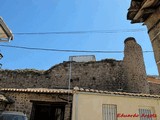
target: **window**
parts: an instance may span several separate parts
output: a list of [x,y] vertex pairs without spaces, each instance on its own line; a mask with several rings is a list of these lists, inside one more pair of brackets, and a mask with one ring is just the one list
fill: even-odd
[[109,104],[103,104],[102,106],[102,110],[103,114],[102,112],[103,117],[103,120],[117,120],[117,105]]
[[140,108],[139,110],[140,120],[153,120],[154,116],[155,117],[153,113],[151,108]]

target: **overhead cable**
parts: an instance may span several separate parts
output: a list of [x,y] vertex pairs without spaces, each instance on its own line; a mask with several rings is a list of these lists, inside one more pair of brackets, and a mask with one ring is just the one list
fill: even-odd
[[[66,31],[60,32],[62,31],[57,32],[53,31],[49,32],[17,32],[11,34],[18,35],[40,35],[55,34],[82,34],[95,33],[108,34],[113,33],[117,33],[130,32],[134,32],[147,31],[144,29],[119,29],[115,30],[95,30],[81,31]],[[0,34],[4,34],[5,33],[0,33]]]
[[[0,45],[2,47],[6,47],[13,48],[22,49],[31,50],[44,51],[59,52],[70,52],[85,53],[122,53],[125,51],[101,51],[97,50],[99,51],[95,50],[97,51],[85,50],[72,50],[60,49],[56,49],[42,48],[29,47],[19,46],[5,45]],[[154,51],[143,51],[143,53],[147,53],[152,52]]]

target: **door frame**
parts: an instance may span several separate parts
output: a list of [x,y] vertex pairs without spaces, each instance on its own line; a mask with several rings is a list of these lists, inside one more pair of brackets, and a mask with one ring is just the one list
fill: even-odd
[[65,112],[65,104],[66,106],[67,102],[57,102],[43,101],[37,101],[31,100],[30,102],[32,103],[32,107],[31,111],[30,120],[34,120],[35,114],[36,105],[40,105],[44,106],[42,105],[47,106],[60,107],[64,107],[63,110],[63,114],[64,112],[63,116],[64,118]]

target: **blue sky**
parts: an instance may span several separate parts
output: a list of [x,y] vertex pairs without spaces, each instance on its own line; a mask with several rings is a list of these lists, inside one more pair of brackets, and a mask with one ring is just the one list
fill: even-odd
[[[109,30],[117,30],[144,29],[144,31],[134,32],[127,32],[105,33],[96,33],[74,34],[53,34],[39,35],[41,34],[33,35],[14,35],[14,40],[9,43],[0,43],[2,45],[10,45],[30,47],[44,48],[57,49],[90,50],[115,51],[124,51],[124,41],[126,38],[131,36],[134,37],[141,46],[144,51],[147,50],[152,51],[151,45],[147,31],[146,26],[142,26],[142,24],[132,24],[126,19],[127,11],[130,5],[130,0],[121,0],[123,1],[115,0],[50,0],[7,0],[3,1],[1,0],[0,9],[1,7],[0,14],[13,33],[44,32],[57,32],[80,31]],[[78,55],[93,55],[93,53],[71,53],[61,52],[39,51],[28,50],[12,48],[0,47],[1,52],[5,57],[0,61],[3,65],[2,69],[23,69],[28,68],[35,69],[44,70],[48,69],[56,64],[69,60],[69,56]],[[154,75],[158,74],[157,69],[154,58],[153,53],[144,53],[144,56],[147,74]],[[113,58],[119,60],[123,60],[123,54],[116,53],[108,54],[99,54],[95,53],[96,59],[99,60],[107,58]]]

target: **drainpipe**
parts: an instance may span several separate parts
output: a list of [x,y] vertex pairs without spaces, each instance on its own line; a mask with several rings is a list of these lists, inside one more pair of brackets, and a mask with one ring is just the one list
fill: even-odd
[[79,95],[75,93],[74,95],[75,95],[74,99],[75,97],[75,103],[74,101],[75,107],[75,120],[78,120],[78,101]]

